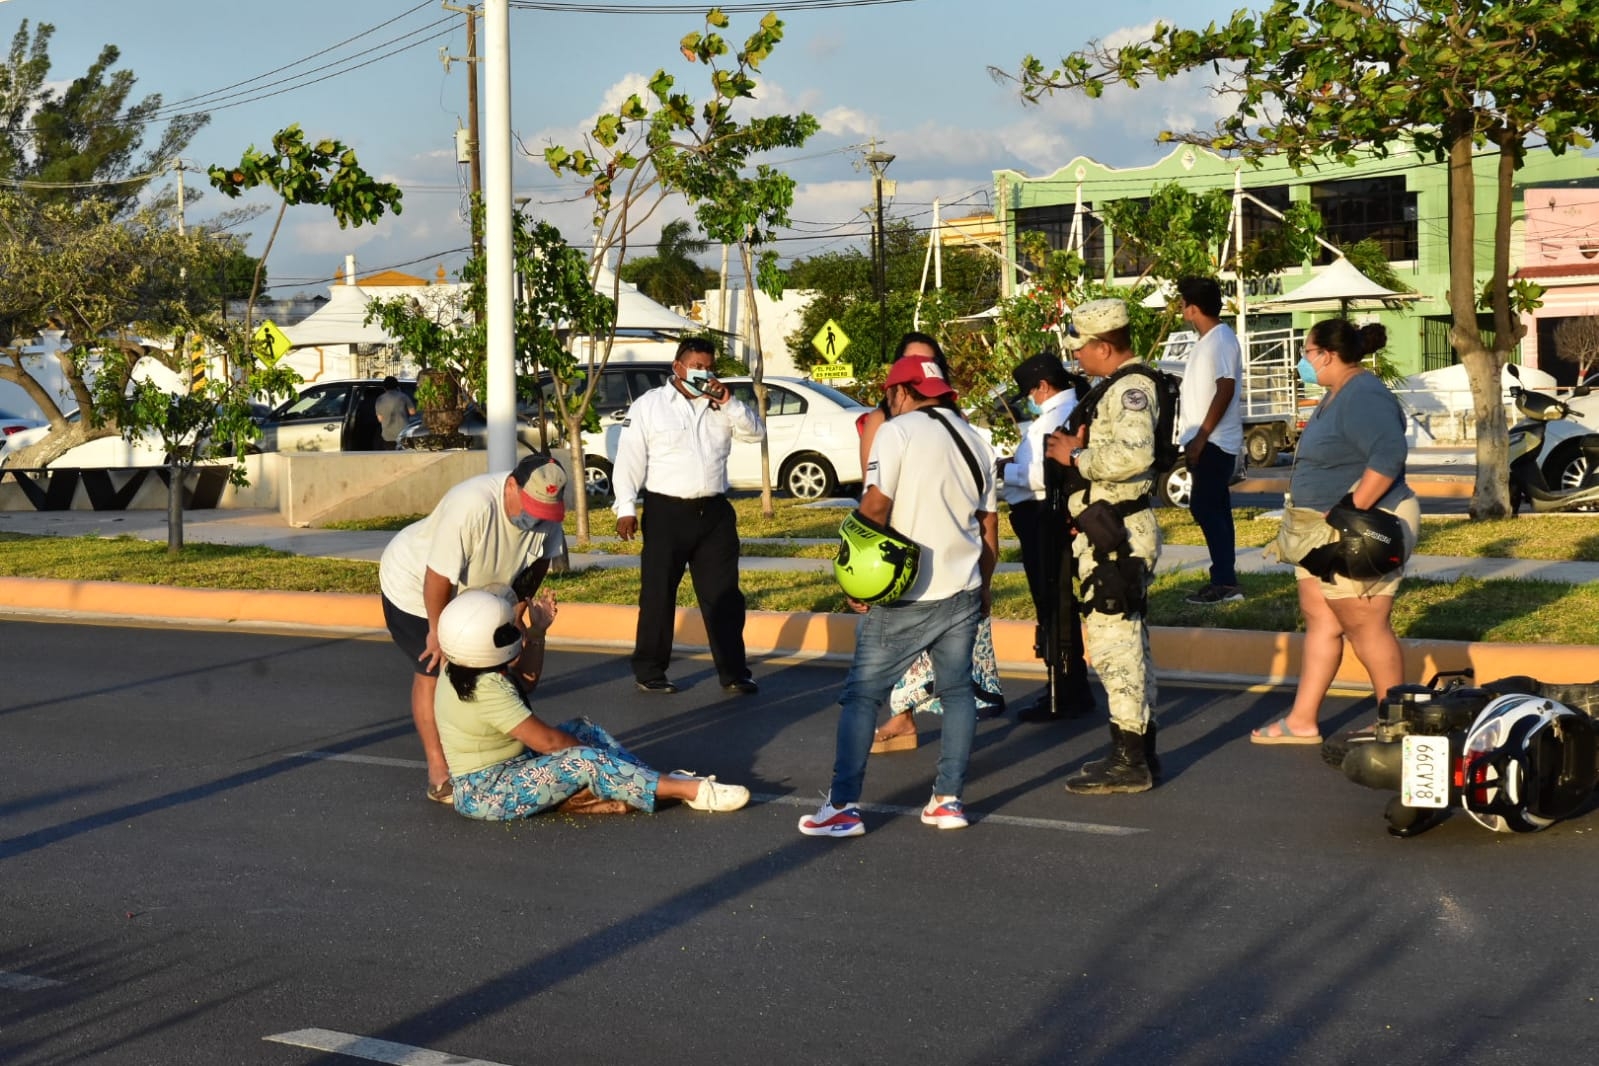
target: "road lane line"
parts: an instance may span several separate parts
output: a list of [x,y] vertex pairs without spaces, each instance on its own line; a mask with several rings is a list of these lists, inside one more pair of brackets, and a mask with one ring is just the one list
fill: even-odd
[[388,1041],[329,1030],[312,1028],[265,1036],[263,1040],[399,1066],[508,1066],[508,1064],[473,1058],[467,1058]]
[[30,991],[61,986],[64,982],[19,973],[0,971],[0,989],[19,991]]
[[[1130,836],[1149,832],[1142,828],[969,811],[969,815],[974,822],[1034,829],[1112,836]],[[298,758],[410,768],[425,768],[425,761],[314,751],[294,753]],[[758,803],[773,803],[808,809],[818,806],[818,800],[797,795],[752,793],[752,800]],[[867,812],[919,818],[921,808],[882,804],[860,803],[858,807]]]

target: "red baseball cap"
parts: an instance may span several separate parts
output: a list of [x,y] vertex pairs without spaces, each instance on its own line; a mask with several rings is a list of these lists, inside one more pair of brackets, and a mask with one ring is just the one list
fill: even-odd
[[954,394],[955,390],[945,378],[936,361],[930,358],[906,355],[900,358],[893,364],[884,385],[885,389],[898,385],[904,385],[912,388],[921,395],[928,398],[935,398]]
[[565,515],[564,492],[567,482],[566,474],[553,457],[545,455],[533,455],[521,460],[512,475],[520,489],[520,502],[524,512],[538,519],[558,522],[563,520]]

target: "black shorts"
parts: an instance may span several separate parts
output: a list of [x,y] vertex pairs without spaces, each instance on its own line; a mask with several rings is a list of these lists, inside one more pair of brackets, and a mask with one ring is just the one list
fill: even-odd
[[426,649],[428,630],[428,621],[426,617],[413,615],[399,609],[386,596],[382,596],[383,613],[387,627],[395,644],[407,658],[416,673],[423,676],[438,677],[439,671],[436,666],[430,669],[423,664],[421,658]]

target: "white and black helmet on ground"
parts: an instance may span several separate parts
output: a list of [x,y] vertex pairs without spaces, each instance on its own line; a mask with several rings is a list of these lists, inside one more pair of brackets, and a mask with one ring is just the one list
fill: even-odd
[[1463,804],[1472,819],[1496,832],[1535,832],[1576,813],[1590,800],[1599,781],[1599,744],[1593,719],[1552,700],[1532,695],[1514,694],[1497,697],[1482,710],[1466,736],[1460,770]]
[[486,668],[500,666],[516,657],[521,649],[522,634],[515,623],[515,596],[508,586],[498,585],[466,590],[455,597],[439,616],[438,635],[440,648],[449,663],[465,667]]

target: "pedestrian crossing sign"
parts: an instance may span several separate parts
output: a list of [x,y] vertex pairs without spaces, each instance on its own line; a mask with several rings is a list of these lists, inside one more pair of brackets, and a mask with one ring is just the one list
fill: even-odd
[[268,367],[275,365],[291,349],[291,342],[285,333],[270,320],[266,320],[254,333],[256,353]]
[[812,339],[812,345],[826,362],[833,363],[840,359],[850,343],[850,339],[833,319],[829,319]]

